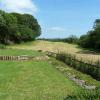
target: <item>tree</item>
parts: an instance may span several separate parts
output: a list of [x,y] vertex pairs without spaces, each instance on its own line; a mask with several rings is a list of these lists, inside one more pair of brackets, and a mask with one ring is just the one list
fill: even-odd
[[36,39],[35,38],[33,34],[32,28],[31,30],[30,28],[25,26],[26,25],[19,25],[18,29],[20,33],[20,41],[28,41]]
[[3,43],[8,44],[12,42],[15,43],[19,43],[23,41],[29,41],[33,40],[41,34],[41,29],[39,23],[38,25],[38,21],[34,18],[34,16],[27,14],[11,13],[7,13],[1,10],[0,11],[0,42]]
[[35,17],[29,14],[24,14],[12,13],[15,17],[16,16],[18,23],[18,24],[22,25],[26,25],[25,26],[30,28],[31,29],[32,29],[34,36],[35,37],[36,37],[40,36],[41,32],[41,28],[39,24],[38,23],[37,19],[33,18]]
[[6,24],[6,22],[4,18],[3,19],[3,14],[1,10],[0,12],[0,42],[3,43],[4,43],[5,38],[7,29]]
[[78,40],[77,36],[73,35],[72,35],[65,39],[65,42],[72,43],[77,43],[78,41]]
[[100,27],[100,19],[96,19],[94,23],[93,29],[94,28],[95,29],[99,27]]
[[93,30],[89,31],[86,35],[82,35],[79,40],[79,44],[83,47],[96,49],[100,49],[100,19],[97,19],[94,23],[94,25]]

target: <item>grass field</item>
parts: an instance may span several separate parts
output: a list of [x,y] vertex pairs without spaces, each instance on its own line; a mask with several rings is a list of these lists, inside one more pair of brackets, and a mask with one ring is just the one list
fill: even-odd
[[[88,84],[92,84],[98,86],[96,87],[100,87],[100,83],[89,76],[77,71],[62,63],[53,59],[49,59],[51,60],[43,61],[0,61],[0,100],[65,100],[64,98],[68,97],[67,96],[79,93],[81,94],[82,91],[86,91],[84,89],[79,86],[73,81],[72,81],[64,74],[65,72],[77,75],[77,77],[80,77],[80,79],[85,80]],[[41,52],[35,51],[41,49],[46,51],[51,45],[51,41],[50,43],[45,41],[45,49],[43,46],[40,46],[41,42],[43,43],[44,41],[37,41],[35,42],[24,44],[13,46],[9,46],[8,49],[0,49],[0,55],[31,55],[35,56],[44,55],[46,54]],[[57,69],[56,67],[59,67],[59,69],[63,69],[64,72],[63,74],[63,72]],[[56,45],[56,43],[52,44],[55,45]],[[9,47],[13,48],[14,49],[10,49],[11,48]],[[70,44],[67,45],[71,46]],[[61,44],[63,44],[62,42]],[[32,45],[33,43],[33,47]],[[47,47],[46,45],[47,43]],[[51,62],[52,60],[52,64]],[[74,100],[73,98],[72,100]]]
[[95,52],[93,51],[85,50],[81,48],[80,48],[76,45],[66,43],[60,42],[54,42],[44,41],[38,40],[34,42],[24,43],[20,45],[10,46],[8,47],[13,48],[21,49],[36,50],[40,50],[54,52],[59,52],[57,51],[65,52],[69,53],[74,54],[80,59],[81,58],[85,60],[85,61],[90,60],[91,62],[91,60],[95,62],[95,61],[100,60],[100,53]]
[[12,55],[13,56],[19,56],[24,55],[33,56],[37,56],[44,55],[46,53],[42,53],[35,51],[31,50],[27,50],[13,49],[0,49],[0,55],[4,55],[8,56]]
[[64,75],[57,70],[51,65],[47,62],[34,62],[30,61],[26,62],[2,62],[4,61],[0,62],[0,100],[61,100],[68,95],[72,94],[77,91],[78,91],[82,90],[76,84],[65,77],[64,76]]
[[[0,100],[63,100],[66,96],[74,93],[78,91],[83,90],[73,82],[67,78],[60,72],[51,64],[50,65],[49,61],[12,61],[0,61]],[[0,49],[0,55],[32,55],[36,56],[40,55],[44,55],[44,53],[36,52],[38,51],[27,50],[9,49]]]

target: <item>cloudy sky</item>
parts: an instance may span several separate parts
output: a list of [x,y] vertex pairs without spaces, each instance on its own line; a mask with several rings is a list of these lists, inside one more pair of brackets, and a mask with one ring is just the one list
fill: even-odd
[[42,33],[41,37],[50,38],[57,38],[55,37],[63,38],[72,35],[72,34],[75,35],[79,36],[86,33],[86,32],[92,28],[94,20],[98,18],[100,18],[100,0],[0,0],[0,9],[2,9],[8,12],[12,12],[27,13],[34,15],[38,20],[42,28]]

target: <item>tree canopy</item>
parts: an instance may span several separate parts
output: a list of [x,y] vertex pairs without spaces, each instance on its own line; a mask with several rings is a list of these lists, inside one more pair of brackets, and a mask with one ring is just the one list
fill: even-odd
[[41,28],[39,24],[38,23],[37,19],[33,16],[29,14],[25,14],[13,13],[8,13],[1,10],[0,11],[0,42],[6,44],[15,43],[19,43],[23,41],[30,41],[35,39],[36,37],[40,36],[41,32]]
[[94,23],[93,30],[89,31],[86,35],[83,35],[80,37],[79,44],[83,47],[96,49],[100,49],[100,19],[96,19],[96,21]]

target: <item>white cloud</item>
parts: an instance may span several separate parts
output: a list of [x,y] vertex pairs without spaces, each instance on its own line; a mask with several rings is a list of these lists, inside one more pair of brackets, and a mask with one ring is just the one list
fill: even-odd
[[37,12],[38,10],[37,6],[36,6],[32,0],[1,0],[0,3],[0,9],[10,12],[14,12],[25,13],[33,14]]

